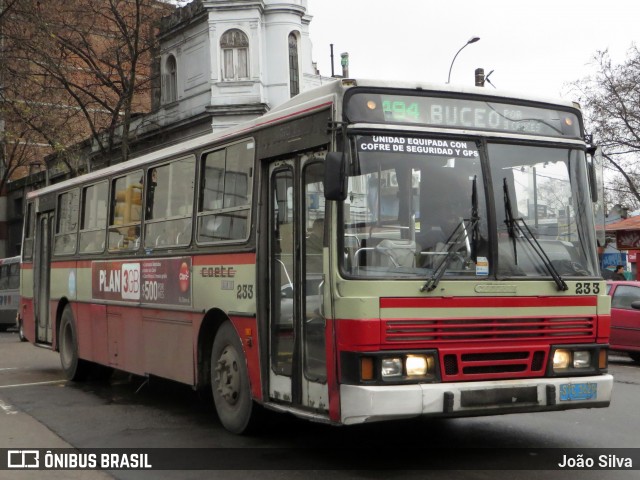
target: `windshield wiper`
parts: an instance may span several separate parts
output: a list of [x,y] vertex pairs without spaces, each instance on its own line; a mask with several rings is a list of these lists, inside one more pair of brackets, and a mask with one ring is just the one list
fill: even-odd
[[[470,258],[477,262],[477,245],[479,237],[478,225],[479,225],[477,188],[477,177],[473,176],[471,204],[472,202],[471,218],[461,220],[454,231],[450,235],[445,244],[445,255],[442,261],[437,265],[428,281],[420,288],[421,293],[425,291],[430,292],[436,288],[447,269],[452,259],[458,252],[458,247],[464,242],[468,251],[470,252]],[[471,242],[469,238],[469,230],[471,233]]]
[[566,291],[569,289],[566,283],[553,265],[546,253],[533,234],[523,218],[514,218],[511,206],[511,200],[506,177],[503,181],[505,215],[505,221],[509,235],[512,240],[514,252],[514,260],[516,265],[518,264],[517,255],[517,238],[524,238],[532,249],[541,260],[544,266],[555,282],[559,291]]
[[473,261],[477,263],[477,259],[479,238],[479,223],[478,204],[477,181],[477,175],[473,177],[472,186],[472,196],[471,201],[472,205],[471,216],[471,234],[470,257]]

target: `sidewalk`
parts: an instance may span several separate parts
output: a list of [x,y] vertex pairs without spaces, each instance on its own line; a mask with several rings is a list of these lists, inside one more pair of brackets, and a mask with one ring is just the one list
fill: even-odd
[[[0,399],[0,448],[18,449],[37,448],[74,448],[44,425],[25,413],[16,410],[9,404]],[[101,471],[75,470],[40,470],[36,471],[14,470],[0,470],[0,480],[38,480],[42,479],[53,480],[113,480],[112,476],[105,472]],[[7,459],[2,459],[3,465]]]

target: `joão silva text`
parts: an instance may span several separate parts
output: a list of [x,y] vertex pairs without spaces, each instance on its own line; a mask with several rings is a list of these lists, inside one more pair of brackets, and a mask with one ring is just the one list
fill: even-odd
[[[598,460],[597,466],[601,468],[633,468],[632,459],[627,457],[619,457],[610,453],[609,455],[600,455],[597,460]],[[570,457],[564,454],[562,460],[558,465],[561,468],[591,468],[595,466],[595,460],[590,457],[585,457],[581,454],[579,454],[574,457]]]

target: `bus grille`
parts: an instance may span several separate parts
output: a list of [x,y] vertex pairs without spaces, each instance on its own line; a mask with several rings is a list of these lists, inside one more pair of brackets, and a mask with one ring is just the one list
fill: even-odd
[[543,376],[546,363],[548,348],[542,350],[527,351],[519,350],[503,350],[495,352],[450,353],[446,351],[442,356],[442,381],[468,381],[495,378],[528,377],[536,377]]
[[383,321],[384,327],[384,336],[386,343],[413,342],[447,342],[501,340],[548,339],[554,341],[570,339],[584,340],[588,337],[595,337],[595,317],[553,317],[551,318],[504,318],[462,319],[431,319],[407,320],[397,319]]

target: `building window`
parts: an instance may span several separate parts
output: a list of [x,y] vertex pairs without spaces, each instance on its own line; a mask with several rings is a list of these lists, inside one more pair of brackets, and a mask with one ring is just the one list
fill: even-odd
[[170,54],[165,63],[165,71],[162,77],[162,87],[164,103],[171,103],[177,100],[177,63],[174,56]]
[[298,44],[297,37],[294,32],[290,33],[288,38],[289,54],[290,83],[290,93],[291,97],[296,95],[300,92],[299,83]]
[[220,43],[222,52],[223,66],[223,79],[227,81],[249,79],[248,55],[249,45],[248,38],[245,33],[237,29],[232,29],[227,31],[222,35]]

